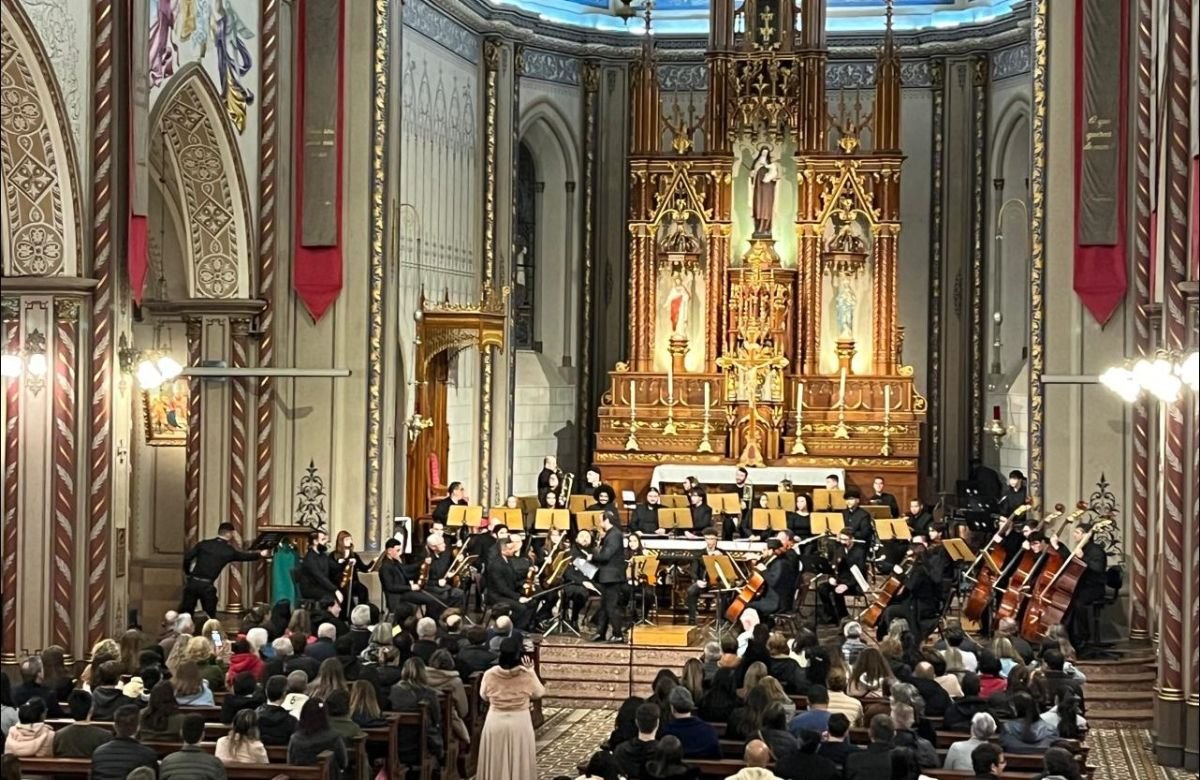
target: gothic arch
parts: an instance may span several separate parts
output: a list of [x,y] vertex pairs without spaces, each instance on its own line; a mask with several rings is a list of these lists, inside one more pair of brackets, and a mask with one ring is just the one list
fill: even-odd
[[76,276],[83,270],[82,232],[76,158],[61,91],[40,41],[21,5],[13,0],[3,0],[0,22],[0,85],[4,99],[0,108],[0,166],[3,170],[3,185],[0,189],[0,239],[3,250],[3,273],[10,276]]
[[249,203],[238,146],[210,80],[198,63],[188,63],[173,76],[158,99],[151,115],[150,159],[152,175],[161,183],[157,190],[173,210],[171,216],[177,221],[186,293],[191,298],[244,299],[253,297],[256,282],[250,262],[252,239]]

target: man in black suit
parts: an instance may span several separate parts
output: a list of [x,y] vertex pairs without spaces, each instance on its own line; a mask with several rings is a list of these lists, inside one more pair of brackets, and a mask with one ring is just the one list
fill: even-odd
[[598,642],[605,641],[605,634],[611,624],[613,634],[609,641],[613,643],[624,643],[622,620],[619,604],[621,585],[625,579],[625,564],[623,535],[619,526],[607,510],[601,517],[601,527],[603,534],[598,549],[590,555],[590,561],[598,567],[594,579],[602,593],[601,609],[597,621],[597,634],[591,641]]
[[868,500],[868,504],[888,506],[891,518],[898,518],[900,514],[899,506],[896,497],[892,494],[885,492],[884,488],[885,484],[884,478],[880,476],[876,476],[873,481],[873,485],[874,495]]
[[706,504],[706,494],[702,488],[695,488],[688,493],[693,529],[685,535],[692,538],[703,533],[704,529],[712,527],[712,509]]
[[538,474],[536,486],[539,493],[550,489],[550,477],[556,474],[558,469],[555,456],[549,455],[544,457],[543,468]]
[[1019,507],[1025,504],[1027,500],[1026,478],[1020,470],[1012,470],[1009,475],[1007,488],[996,506],[995,513],[1004,517],[1009,517]]
[[506,536],[502,539],[497,539],[496,548],[497,552],[488,563],[484,572],[485,584],[485,602],[490,606],[508,610],[512,615],[514,624],[521,630],[527,630],[534,611],[528,605],[529,599],[522,594],[524,582],[513,565],[513,560],[520,552],[521,543],[518,537]]
[[927,537],[930,529],[933,523],[933,516],[926,508],[923,503],[919,498],[914,498],[910,500],[908,513],[905,518],[909,526],[912,537]]
[[839,547],[835,554],[834,574],[818,585],[818,594],[829,618],[836,624],[849,615],[845,602],[845,595],[862,593],[859,584],[853,573],[854,566],[865,578],[867,557],[866,545],[856,541],[848,527],[838,533]]
[[465,493],[465,489],[461,482],[451,482],[448,487],[448,495],[437,503],[432,513],[432,517],[435,524],[445,526],[448,520],[451,506],[464,506],[468,504]]
[[899,618],[906,619],[918,643],[924,638],[922,623],[928,624],[939,617],[941,604],[941,581],[933,578],[929,563],[931,554],[924,544],[913,544],[910,550],[911,566],[905,574],[901,563],[893,566],[893,574],[903,575],[904,590],[893,597],[877,624],[877,640],[882,641],[892,620]]
[[891,776],[891,753],[895,737],[895,726],[891,716],[883,714],[873,716],[869,726],[870,742],[866,749],[846,756],[844,774],[845,780],[873,780]]
[[630,527],[631,532],[642,534],[657,534],[660,527],[658,523],[658,512],[660,508],[660,493],[656,487],[652,486],[647,489],[645,501],[635,507],[631,518]]
[[450,607],[461,608],[465,606],[465,595],[461,589],[453,586],[447,577],[455,556],[447,548],[445,538],[442,534],[434,533],[428,536],[426,540],[427,555],[430,562],[426,592]]
[[385,560],[380,564],[378,573],[388,609],[394,612],[399,604],[406,603],[425,607],[427,614],[436,618],[444,608],[435,597],[425,592],[415,583],[410,580],[403,566],[400,562],[401,544],[398,540],[392,539],[386,543],[384,552]]
[[328,552],[328,535],[323,531],[315,531],[309,535],[309,546],[301,562],[299,580],[299,588],[303,598],[319,602],[325,598],[334,599],[340,604],[343,598],[339,589],[332,580],[333,564]]
[[220,524],[215,538],[202,541],[190,548],[184,556],[183,567],[186,580],[182,599],[177,611],[181,614],[192,614],[198,601],[207,615],[211,619],[216,615],[218,600],[215,582],[227,564],[234,562],[260,560],[268,555],[268,550],[244,552],[233,546],[232,541],[236,526],[227,522]]
[[857,489],[852,488],[845,491],[844,498],[847,507],[843,510],[844,524],[845,528],[851,531],[854,538],[869,545],[874,537],[874,525],[872,517],[861,505],[861,495]]
[[1093,525],[1088,523],[1080,523],[1075,525],[1072,531],[1072,542],[1077,551],[1075,555],[1082,560],[1086,568],[1082,574],[1076,587],[1069,612],[1064,618],[1071,636],[1072,643],[1081,648],[1096,637],[1090,637],[1090,620],[1089,613],[1093,604],[1102,603],[1106,596],[1107,554],[1103,546],[1093,539]]

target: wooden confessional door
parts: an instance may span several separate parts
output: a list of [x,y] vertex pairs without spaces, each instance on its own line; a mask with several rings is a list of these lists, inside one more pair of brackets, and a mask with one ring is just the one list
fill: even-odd
[[[449,447],[449,430],[447,420],[447,392],[449,352],[442,352],[431,360],[425,372],[425,380],[418,388],[415,410],[423,417],[433,421],[432,426],[422,431],[409,445],[407,465],[405,513],[416,519],[431,513],[433,501],[445,494],[446,469]],[[436,457],[438,484],[433,484],[431,455]]]

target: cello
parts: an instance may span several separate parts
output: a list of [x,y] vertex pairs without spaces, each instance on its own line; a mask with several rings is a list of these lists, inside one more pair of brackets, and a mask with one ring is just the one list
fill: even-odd
[[[994,547],[996,536],[1002,537],[1011,532],[1016,519],[1030,510],[1032,504],[1027,502],[1018,508],[1008,517],[985,547],[981,550],[966,575],[966,579],[975,582],[962,607],[962,616],[977,623],[989,609],[996,584],[1001,577],[1006,563],[1006,554],[1003,548]],[[987,566],[979,566],[986,561]]]
[[905,582],[914,559],[911,554],[906,557],[904,569],[899,573],[893,572],[878,590],[874,600],[859,616],[859,622],[866,626],[874,628],[893,599],[904,591]]
[[[754,599],[760,595],[766,586],[765,579],[757,564],[750,567],[745,583],[740,587],[732,599],[725,612],[726,619],[731,623],[736,623],[741,615]],[[760,559],[760,563],[765,558],[769,558],[777,554],[778,550],[767,550]]]
[[[1053,565],[1062,557],[1047,544],[1041,553],[1034,553],[1032,549],[1023,549],[1012,572],[997,609],[996,616],[997,620],[1008,618],[1018,619],[1030,595],[1038,573],[1046,566]],[[1087,510],[1087,503],[1078,502],[1076,511],[1061,521],[1054,534],[1060,534],[1065,528],[1067,523],[1072,522]],[[1064,504],[1055,504],[1055,511],[1043,519],[1043,527],[1063,516],[1065,509]]]
[[1072,603],[1077,585],[1088,567],[1079,555],[1079,551],[1090,541],[1096,530],[1112,523],[1109,518],[1094,523],[1089,531],[1058,567],[1047,567],[1039,577],[1036,592],[1030,599],[1021,623],[1020,635],[1028,641],[1034,642],[1041,641],[1050,627],[1061,624]]

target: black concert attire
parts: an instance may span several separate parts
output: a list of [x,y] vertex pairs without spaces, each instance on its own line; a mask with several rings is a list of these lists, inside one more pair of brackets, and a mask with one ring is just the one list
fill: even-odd
[[406,603],[424,607],[428,616],[436,618],[440,615],[444,608],[435,597],[423,590],[414,590],[414,584],[398,560],[385,559],[380,565],[378,572],[388,611],[395,611],[400,603]]
[[538,474],[536,486],[539,494],[542,494],[550,488],[549,482],[552,475],[556,474],[556,472],[544,467]]
[[802,513],[789,511],[786,513],[787,527],[797,540],[807,539],[813,536],[811,525],[811,512],[806,512]]
[[[355,605],[369,602],[369,595],[367,587],[360,581],[359,574],[369,572],[371,567],[363,561],[356,551],[347,557],[344,550],[339,552],[339,557],[334,560],[334,573],[337,579],[337,583],[343,595],[344,610],[349,610]],[[348,586],[344,588],[341,587],[348,570],[350,574],[350,581]]]
[[[693,553],[692,570],[693,583],[689,587],[686,594],[689,624],[695,624],[697,620],[698,604],[699,596],[707,590],[720,587],[720,583],[707,583],[707,571],[703,558],[707,555],[722,555],[721,550],[714,550],[710,553],[706,547]],[[724,607],[722,594],[718,594],[718,610],[723,611]],[[707,584],[707,588],[699,586],[702,582]]]
[[923,507],[919,514],[915,515],[909,514],[905,516],[907,522],[912,536],[919,536],[928,539],[929,531],[933,523],[933,515]]
[[[851,571],[855,565],[865,578],[867,556],[866,545],[856,543],[849,548],[842,547],[835,554],[834,576],[838,584],[847,586],[846,594],[862,594],[856,579]],[[818,587],[818,596],[828,613],[837,622],[849,616],[845,603],[845,594],[838,594],[835,589],[836,585],[829,585],[829,578],[825,576]]]
[[225,566],[232,562],[260,560],[262,556],[257,552],[242,552],[225,539],[217,537],[199,542],[186,552],[183,563],[185,582],[183,593],[178,612],[182,614],[192,614],[198,601],[209,618],[216,616],[218,600],[215,583]]
[[448,521],[451,506],[467,506],[468,502],[465,499],[455,502],[449,495],[437,502],[432,513],[432,517],[434,522],[445,526]]
[[855,539],[863,542],[869,545],[874,538],[874,522],[869,512],[860,505],[853,509],[847,508],[843,510],[844,524],[846,528],[850,530]]
[[618,525],[613,525],[604,535],[600,542],[598,550],[592,555],[592,563],[598,567],[595,577],[595,581],[602,593],[601,609],[597,621],[597,633],[602,638],[611,624],[614,639],[622,638],[623,624],[621,612],[619,608],[620,586],[625,580],[625,565],[623,535]]
[[933,578],[929,563],[935,552],[929,551],[919,556],[914,562],[904,578],[904,590],[892,598],[876,627],[878,640],[882,641],[892,620],[896,618],[905,618],[919,643],[925,635],[922,625],[937,619],[940,615],[942,588],[939,580]]
[[[1085,645],[1091,640],[1099,638],[1090,636],[1090,619],[1089,612],[1094,604],[1103,602],[1106,596],[1107,554],[1101,544],[1090,540],[1083,546],[1080,557],[1086,568],[1081,575],[1074,592],[1069,611],[1064,617],[1064,621],[1068,627],[1072,642],[1078,647]],[[1070,555],[1070,550],[1065,550],[1064,555]]]
[[497,553],[487,564],[484,574],[485,588],[484,595],[486,604],[493,607],[503,607],[511,613],[514,623],[518,629],[525,630],[533,613],[527,605],[521,602],[524,583],[515,566],[513,560]]
[[886,492],[882,492],[875,495],[868,499],[867,503],[873,505],[882,505],[888,507],[892,518],[900,518],[900,511],[898,503],[894,495]]
[[699,506],[690,506],[691,517],[693,525],[692,534],[700,535],[704,529],[713,525],[713,513],[711,507],[703,500]]
[[[632,602],[637,615],[648,615],[654,603],[654,589],[641,579],[631,579],[627,576],[621,595],[620,605],[623,610]],[[645,550],[641,549],[634,551],[627,547],[624,551],[625,564],[628,576],[630,572],[631,561],[635,557],[645,555]]]
[[1026,503],[1027,499],[1027,488],[1023,481],[1021,485],[1017,490],[1013,490],[1010,486],[1006,488],[1005,492],[997,504],[995,509],[995,513],[1006,518],[1012,515],[1018,508]]
[[453,586],[448,580],[444,585],[440,582],[446,578],[455,556],[450,550],[446,549],[439,554],[431,556],[430,565],[428,573],[428,581],[424,590],[450,607],[461,608],[465,607],[465,595],[463,590]]
[[629,530],[634,533],[656,534],[659,528],[658,519],[658,514],[661,504],[653,504],[644,503],[636,505],[631,517]]
[[[564,571],[562,577],[563,581],[565,602],[568,612],[567,619],[572,626],[578,628],[579,617],[583,610],[591,593],[595,592],[594,585],[588,577],[574,565],[575,560],[586,559],[591,550],[580,547],[572,542],[570,549],[571,561]],[[588,588],[588,583],[592,583],[592,588]]]
[[757,610],[761,618],[769,622],[773,615],[780,611],[783,603],[783,591],[788,579],[788,575],[786,571],[790,563],[783,552],[771,557],[762,574],[765,585],[761,592],[750,602],[749,606]]
[[301,598],[319,602],[325,599],[334,599],[339,585],[332,580],[335,574],[333,561],[325,550],[310,545],[301,562],[298,582]]

